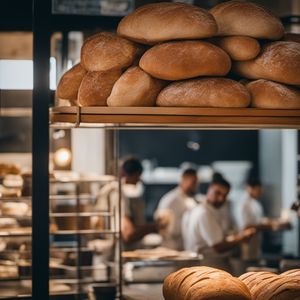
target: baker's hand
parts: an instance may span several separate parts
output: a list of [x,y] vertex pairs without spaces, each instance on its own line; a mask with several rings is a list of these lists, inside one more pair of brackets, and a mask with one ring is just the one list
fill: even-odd
[[258,231],[254,228],[248,228],[246,229],[241,232],[241,236],[244,242],[245,241],[249,241],[257,232]]

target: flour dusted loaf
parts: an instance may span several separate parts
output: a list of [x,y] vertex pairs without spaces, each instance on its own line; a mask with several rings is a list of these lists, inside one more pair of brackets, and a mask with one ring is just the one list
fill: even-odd
[[117,29],[118,35],[137,42],[151,45],[159,42],[182,39],[198,39],[215,36],[217,32],[217,25],[211,14],[205,10],[188,4],[180,3],[168,3],[157,3],[149,4],[139,8],[132,13],[122,19]]
[[241,1],[227,1],[216,6],[210,10],[216,21],[219,28],[218,35],[223,36],[233,36],[237,35],[242,36],[247,36],[259,39],[279,40],[284,34],[284,28],[280,20],[265,8],[254,3]]
[[259,42],[255,39],[250,37],[242,36],[230,36],[232,37],[227,37],[216,39],[215,38],[214,43],[225,51],[230,56],[232,60],[241,61],[249,60],[254,58],[258,56],[259,53],[261,48]]
[[292,85],[300,85],[300,43],[280,41],[278,42],[274,42],[265,46],[258,57],[252,60],[240,62],[235,62],[233,69],[238,74],[249,79],[265,79],[279,82]]
[[78,105],[78,92],[79,88],[84,76],[85,76],[87,72],[81,65],[82,64],[76,64],[76,65],[66,72],[64,74],[61,78],[57,87],[57,89],[56,93],[58,98],[64,100],[68,100],[71,104],[72,105]]
[[278,83],[262,79],[255,81],[246,84],[247,89],[249,90],[252,97],[252,107],[260,108],[273,109],[300,109],[300,90],[293,87]]
[[194,79],[172,83],[164,89],[162,90],[157,99],[157,105],[161,106],[182,107],[180,106],[193,107],[228,107],[232,108],[237,107],[248,107],[251,100],[250,94],[243,85],[233,80],[225,78],[204,78],[200,79]]
[[148,74],[138,67],[129,68],[125,73],[124,72],[115,84],[113,88],[110,96],[107,101],[108,106],[154,106],[158,95],[161,90],[165,84],[163,81],[154,78]]
[[130,41],[118,36],[108,32],[101,32],[88,38],[84,43],[81,49],[81,63],[84,68],[89,71],[105,71],[115,69],[122,69],[131,66],[139,52],[139,47]]
[[299,278],[295,278],[284,273],[280,275],[275,274],[267,272],[250,272],[242,275],[240,278],[246,285],[249,289],[253,300],[300,300],[300,283]]
[[164,281],[163,289],[163,293],[165,300],[200,300],[204,299],[227,300],[250,300],[251,296],[249,291],[245,284],[240,280],[231,276],[229,273],[208,267],[200,266],[202,267],[195,267],[182,269],[169,275]]
[[116,81],[120,78],[121,74],[121,70],[110,70],[112,71],[94,72],[88,72],[83,79],[79,89],[78,96],[78,101],[80,106],[103,106],[107,105],[107,99],[109,96]]
[[140,67],[146,72],[153,76],[153,77],[165,80],[179,80],[197,77],[200,76],[223,76],[227,74],[231,67],[231,61],[227,53],[220,48],[210,43],[201,41],[181,41],[179,42],[170,42],[157,45],[145,52],[140,61]]

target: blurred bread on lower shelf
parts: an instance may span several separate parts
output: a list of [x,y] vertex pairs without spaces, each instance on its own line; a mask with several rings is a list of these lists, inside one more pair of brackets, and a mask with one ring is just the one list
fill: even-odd
[[78,102],[80,106],[107,106],[107,99],[111,93],[113,87],[116,81],[120,78],[121,74],[121,70],[112,70],[110,71],[88,72],[83,79],[79,89],[78,96]]
[[294,87],[286,85],[271,81],[260,79],[246,84],[247,89],[250,91],[252,98],[252,107],[258,108],[273,109],[300,109],[300,90]]
[[226,78],[202,78],[194,79],[172,83],[162,90],[158,96],[157,101],[157,106],[184,107],[213,107],[234,108],[248,107],[250,103],[251,99],[250,93],[248,91],[243,85],[233,80]]
[[108,106],[118,106],[122,107],[131,106],[154,106],[156,101],[157,96],[165,84],[163,80],[156,79],[151,76],[138,67],[130,68],[117,80],[107,101]]

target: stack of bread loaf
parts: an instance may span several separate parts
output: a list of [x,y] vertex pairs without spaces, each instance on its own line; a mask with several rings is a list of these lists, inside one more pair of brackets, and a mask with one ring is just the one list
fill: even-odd
[[247,299],[258,300],[300,300],[300,269],[292,270],[286,272],[279,275],[268,272],[250,272],[243,275],[238,278],[233,277],[228,272],[208,267],[202,266],[200,267],[185,268],[171,274],[165,278],[163,288],[163,293],[165,300],[201,300],[216,299],[225,300],[243,300]]
[[[71,105],[88,106],[140,106],[235,107],[249,107],[287,109],[300,109],[300,44],[295,35],[284,35],[284,28],[281,21],[264,8],[253,3],[240,1],[228,1],[214,7],[209,11],[192,5],[181,3],[156,3],[143,6],[121,20],[116,34],[102,32],[87,39],[81,48],[81,61],[63,75],[57,89],[57,98],[69,100]],[[233,78],[243,79],[248,79],[240,82],[233,80]]]
[[250,291],[252,296],[253,300],[300,300],[300,269],[297,270],[291,270],[281,274],[282,275],[277,275],[273,273],[267,272],[250,272],[240,276],[240,279],[246,284]]
[[246,285],[239,279],[232,276],[227,272],[208,267],[201,266],[199,267],[185,268],[171,274],[164,280],[163,293],[165,300],[204,300],[208,299],[221,300],[251,300],[251,295]]

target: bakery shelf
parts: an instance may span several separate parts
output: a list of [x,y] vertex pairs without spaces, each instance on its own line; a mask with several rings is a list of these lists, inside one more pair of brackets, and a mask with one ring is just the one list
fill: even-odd
[[119,233],[117,231],[109,230],[94,230],[90,229],[92,230],[63,230],[51,231],[51,234],[54,235],[71,235],[78,234],[82,235],[87,234],[100,234],[111,235],[115,235]]
[[275,128],[300,128],[300,110],[278,110],[266,109],[244,108],[209,108],[187,107],[90,107],[72,107],[56,107],[51,109],[50,114],[50,121],[53,127],[89,127],[98,126],[115,128],[130,127],[156,127],[191,128],[231,128],[244,129]]
[[24,227],[22,228],[5,229],[1,229],[0,232],[0,237],[30,237],[32,233],[32,231],[30,227]]
[[74,212],[72,213],[51,213],[50,216],[53,217],[88,217],[95,216],[112,217],[113,215],[113,213],[107,212],[77,212],[79,213]]

